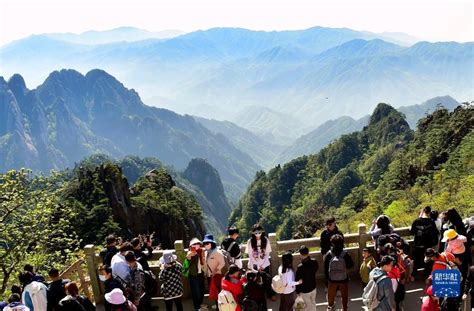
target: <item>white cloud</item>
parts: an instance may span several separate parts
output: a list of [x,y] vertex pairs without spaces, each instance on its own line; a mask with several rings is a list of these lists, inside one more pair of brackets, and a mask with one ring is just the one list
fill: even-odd
[[261,30],[303,29],[314,26],[341,27],[378,32],[404,32],[425,40],[436,41],[474,41],[473,8],[473,1],[465,0],[338,0],[185,0],[0,0],[0,45],[36,33],[59,32],[81,32],[89,30],[103,30],[123,26],[132,26],[155,31],[167,29],[178,29],[186,31],[216,27],[240,27]]

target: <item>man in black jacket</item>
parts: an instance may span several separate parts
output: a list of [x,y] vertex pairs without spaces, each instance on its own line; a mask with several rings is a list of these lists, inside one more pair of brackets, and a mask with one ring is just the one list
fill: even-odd
[[221,250],[225,251],[230,258],[229,257],[231,263],[237,265],[241,270],[242,268],[242,261],[241,257],[242,257],[239,243],[236,241],[239,235],[239,229],[233,226],[228,229],[228,237],[224,239],[221,245]]
[[[150,269],[148,262],[152,257],[153,255],[153,250],[152,245],[153,241],[150,239],[146,241],[144,246],[139,237],[136,238],[132,239],[131,243],[133,247],[133,251],[137,260],[137,262],[141,265],[143,270],[145,270],[149,271]],[[144,252],[145,248],[147,252],[147,253]]]
[[321,234],[320,241],[321,253],[323,256],[329,251],[331,247],[331,243],[330,241],[331,237],[337,234],[341,235],[344,238],[343,234],[339,230],[336,224],[336,219],[333,217],[326,219],[326,228]]
[[295,280],[303,280],[302,284],[296,286],[296,292],[301,295],[304,301],[306,306],[305,311],[316,311],[316,275],[318,268],[318,264],[316,260],[312,259],[309,255],[309,249],[304,245],[300,247],[299,252],[301,256],[301,262],[298,266],[296,272]]
[[54,311],[59,310],[58,305],[61,300],[66,296],[65,285],[71,281],[69,280],[60,278],[58,269],[52,268],[48,273],[49,276],[52,282],[49,285],[47,295],[47,300],[48,302],[47,307],[48,311]]
[[106,239],[106,244],[107,244],[106,248],[102,249],[102,250],[99,255],[102,257],[104,265],[111,266],[111,261],[113,256],[117,253],[118,253],[118,250],[116,246],[117,241],[115,236],[113,235],[108,235]]
[[434,221],[431,218],[431,206],[425,206],[422,211],[419,217],[412,224],[410,231],[410,233],[414,235],[414,246],[413,250],[414,262],[414,267],[412,275],[414,278],[418,269],[423,267],[425,268],[424,279],[428,278],[430,274],[431,268],[425,264],[424,260],[425,252],[428,248],[434,247],[438,244],[438,240],[439,232]]

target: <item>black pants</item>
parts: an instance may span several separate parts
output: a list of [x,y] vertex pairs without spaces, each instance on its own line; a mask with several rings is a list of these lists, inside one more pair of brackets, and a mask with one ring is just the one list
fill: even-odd
[[196,310],[200,309],[200,307],[203,302],[204,295],[205,290],[204,283],[204,277],[203,273],[201,273],[196,276],[189,276],[189,280],[191,292],[194,308]]
[[140,300],[139,304],[137,308],[137,311],[150,311],[152,310],[151,303],[151,298],[152,298],[150,294],[145,294]]
[[172,311],[173,307],[173,302],[175,303],[177,311],[183,311],[182,300],[182,298],[180,297],[172,299],[166,300],[165,301],[166,311]]

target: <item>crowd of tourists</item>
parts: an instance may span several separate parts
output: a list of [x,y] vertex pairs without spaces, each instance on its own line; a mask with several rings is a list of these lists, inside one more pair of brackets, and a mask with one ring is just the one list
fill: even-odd
[[[251,311],[267,311],[267,300],[279,301],[279,311],[302,310],[313,311],[317,309],[316,289],[317,283],[316,275],[319,269],[323,269],[327,310],[335,310],[336,299],[340,293],[342,309],[348,311],[350,270],[355,266],[355,259],[345,247],[344,236],[337,226],[335,218],[329,218],[320,236],[320,248],[323,266],[319,267],[318,262],[310,256],[310,249],[302,244],[296,252],[286,252],[282,255],[276,275],[271,274],[270,265],[271,243],[261,224],[256,224],[250,229],[251,237],[242,248],[238,241],[239,229],[235,227],[228,228],[228,236],[219,244],[211,234],[206,234],[202,241],[196,237],[191,240],[184,260],[180,263],[172,250],[165,250],[159,261],[160,268],[157,276],[151,271],[149,261],[152,257],[152,239],[137,238],[123,242],[112,235],[107,237],[106,246],[100,253],[104,264],[99,267],[99,278],[103,285],[105,310],[154,310],[150,300],[159,293],[164,299],[166,310],[183,310],[184,282],[188,282],[194,310]],[[473,307],[474,272],[471,249],[473,239],[474,217],[463,221],[454,208],[440,214],[426,206],[411,226],[410,232],[414,237],[413,245],[409,245],[394,229],[387,216],[382,215],[375,219],[368,233],[373,239],[373,247],[363,249],[359,262],[360,288],[363,303],[368,310],[386,311],[415,310],[413,306],[404,306],[406,286],[417,278],[424,281],[425,295],[422,300],[421,311],[461,311],[469,298]],[[88,298],[81,295],[77,284],[61,278],[58,269],[50,269],[49,274],[50,282],[35,272],[31,265],[26,265],[19,277],[19,286],[13,286],[8,302],[2,303],[0,309],[5,311],[18,310],[48,311],[62,310],[81,311],[96,310]],[[461,275],[461,293],[456,297],[440,297],[434,293],[432,285],[435,270],[458,270]],[[249,257],[245,270],[242,261],[243,256]],[[205,304],[205,294],[212,303]],[[293,258],[296,253],[299,258],[297,264]]]

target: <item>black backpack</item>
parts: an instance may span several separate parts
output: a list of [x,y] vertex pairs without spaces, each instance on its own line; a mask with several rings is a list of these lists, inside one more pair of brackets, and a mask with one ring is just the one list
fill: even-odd
[[430,247],[435,245],[438,244],[438,231],[434,222],[435,221],[432,221],[428,224],[420,224],[416,226],[415,237],[415,246],[422,247]]

